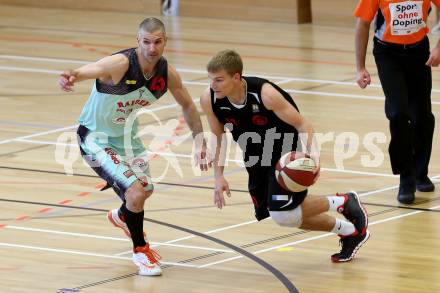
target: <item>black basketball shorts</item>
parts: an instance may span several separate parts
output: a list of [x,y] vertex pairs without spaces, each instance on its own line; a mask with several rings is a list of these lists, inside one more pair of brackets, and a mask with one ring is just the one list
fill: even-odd
[[294,209],[302,203],[307,194],[307,189],[301,192],[294,192],[283,189],[278,183],[275,176],[275,166],[269,167],[253,167],[247,169],[249,176],[248,183],[248,187],[254,206],[256,219],[260,221],[270,216],[269,211],[281,211]]

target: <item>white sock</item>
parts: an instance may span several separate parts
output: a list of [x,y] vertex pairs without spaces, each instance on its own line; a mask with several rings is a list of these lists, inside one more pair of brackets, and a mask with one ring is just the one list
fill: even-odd
[[353,234],[356,230],[353,224],[349,222],[342,220],[336,218],[335,227],[330,231],[336,234],[341,236],[345,236]]
[[327,196],[327,198],[329,202],[329,211],[337,211],[337,208],[344,204],[345,198],[344,196]]

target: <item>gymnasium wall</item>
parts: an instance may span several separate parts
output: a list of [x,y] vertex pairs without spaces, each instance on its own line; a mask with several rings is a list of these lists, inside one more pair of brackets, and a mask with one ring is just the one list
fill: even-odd
[[[349,26],[354,25],[355,19],[352,15],[359,0],[219,0],[179,0],[179,15],[184,16],[199,17],[222,18],[240,20],[248,20],[274,22],[301,23],[307,23],[311,21],[315,24],[321,25],[338,26]],[[116,0],[0,0],[0,4],[41,7],[54,8],[62,8],[86,10],[114,11],[159,14],[161,10],[160,4],[160,0],[130,0],[126,1]],[[429,19],[430,24],[438,20],[434,13]]]
[[310,13],[306,11],[310,9],[310,0],[273,0],[269,1],[265,0],[225,0],[217,1],[195,0],[182,0],[179,2],[180,8],[180,15],[184,16],[209,17],[243,20],[248,20],[274,22],[281,22],[298,23],[303,22],[306,17],[310,18]]
[[349,26],[355,24],[355,17],[353,16],[353,12],[357,5],[358,1],[356,0],[312,0],[312,15],[313,23],[320,25],[343,26]]
[[[310,0],[223,0],[219,1],[205,0],[179,0],[180,16],[222,18],[240,20],[269,21],[294,23],[303,22],[308,22],[311,16],[310,7]],[[86,10],[114,11],[127,12],[141,12],[155,14],[160,14],[160,0],[131,0],[127,1],[115,0],[0,0],[0,4],[41,7],[50,8],[62,8]],[[303,9],[298,9],[298,7],[303,7]]]
[[135,12],[137,13],[142,12],[156,14],[160,14],[160,0],[130,0],[126,1],[118,0],[0,0],[0,5],[3,4],[21,6],[29,6],[51,8],[57,8],[72,9],[85,10],[108,11],[131,12]]

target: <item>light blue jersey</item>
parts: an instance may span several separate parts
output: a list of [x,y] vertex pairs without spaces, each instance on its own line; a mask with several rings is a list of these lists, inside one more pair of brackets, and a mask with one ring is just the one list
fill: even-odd
[[[130,115],[140,108],[148,106],[156,101],[167,92],[167,60],[162,57],[155,66],[153,75],[149,78],[145,78],[138,61],[136,51],[132,48],[117,53],[124,54],[129,60],[129,68],[119,83],[115,85],[108,85],[96,80],[88,100],[83,109],[79,119],[80,126],[78,130],[80,149],[84,158],[101,178],[107,181],[107,187],[112,187],[124,201],[125,191],[135,182],[139,181],[146,191],[153,189],[149,168],[147,154],[140,138],[134,138],[138,130],[138,119],[131,119]],[[124,142],[127,137],[131,142],[126,146]]]
[[[83,109],[79,119],[79,123],[87,128],[92,132],[102,132],[111,137],[122,137],[124,134],[124,127],[129,116],[133,111],[149,105],[153,103],[166,93],[167,89],[167,63],[166,59],[162,57],[156,66],[154,75],[147,80],[144,76],[138,61],[136,52],[133,48],[119,52],[125,55],[129,60],[129,68],[124,76],[118,84],[114,85],[109,85],[101,83],[98,79],[96,80],[88,100]],[[132,131],[132,136],[137,133],[137,119],[132,127],[127,127],[126,131]]]

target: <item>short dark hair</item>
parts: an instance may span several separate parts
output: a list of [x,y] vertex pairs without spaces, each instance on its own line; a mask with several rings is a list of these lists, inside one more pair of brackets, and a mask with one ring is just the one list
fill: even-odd
[[148,32],[151,33],[159,30],[166,34],[165,26],[163,22],[162,21],[158,19],[153,17],[150,17],[145,19],[140,23],[139,28],[139,32],[142,31]]
[[224,69],[228,74],[232,76],[236,73],[242,75],[243,67],[243,63],[241,58],[239,54],[232,50],[224,50],[219,52],[211,59],[207,65],[207,72],[215,72]]

